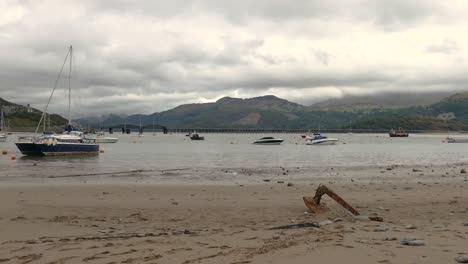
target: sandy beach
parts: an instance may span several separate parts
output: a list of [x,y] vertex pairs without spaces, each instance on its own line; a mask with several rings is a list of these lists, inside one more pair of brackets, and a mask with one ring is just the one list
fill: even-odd
[[[233,263],[456,263],[455,258],[468,254],[468,174],[460,173],[464,166],[460,164],[450,166],[420,167],[331,168],[323,173],[324,177],[308,178],[304,170],[290,179],[283,174],[269,172],[256,175],[250,181],[240,184],[159,185],[155,184],[65,183],[56,184],[51,181],[40,184],[3,184],[0,188],[0,263]],[[318,184],[326,184],[357,209],[362,215],[383,217],[384,222],[362,221],[355,218],[327,196],[323,200],[331,210],[327,213],[315,214],[306,209],[302,196],[313,196]],[[319,222],[321,226],[290,229],[271,229],[279,226]],[[403,240],[416,238],[423,243],[418,246],[404,245]],[[285,172],[286,168],[275,168]]]

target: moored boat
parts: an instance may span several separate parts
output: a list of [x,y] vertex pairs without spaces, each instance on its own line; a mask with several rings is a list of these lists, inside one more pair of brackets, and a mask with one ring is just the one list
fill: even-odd
[[258,139],[252,144],[267,145],[277,145],[281,144],[284,140],[279,138],[269,137],[264,137],[259,139]]
[[[69,89],[68,104],[69,104],[68,111],[68,124],[65,132],[61,134],[49,133],[45,133],[41,136],[27,137],[20,137],[15,143],[22,154],[27,155],[56,156],[60,155],[99,154],[99,145],[95,139],[87,139],[84,137],[82,132],[74,130],[71,124],[71,83],[69,82],[68,91]],[[44,129],[45,127],[45,119],[49,103],[56,88],[56,85],[52,91],[35,132],[36,135],[42,122],[44,122]],[[72,66],[72,47],[70,47],[65,60],[69,59],[70,64],[69,73],[69,80],[71,80]],[[57,79],[58,82],[63,70],[63,66]]]
[[196,133],[192,133],[190,136],[190,139],[193,140],[204,140],[204,136],[200,136],[200,135]]
[[324,136],[319,133],[314,133],[312,137],[308,137],[306,140],[306,144],[309,145],[333,145],[337,143],[338,139],[336,138],[330,138],[326,136]]
[[0,142],[6,142],[8,135],[7,137],[7,133],[5,133],[5,123],[4,119],[3,106],[1,107],[0,120]]
[[468,143],[468,138],[459,138],[447,137],[446,140],[447,143]]
[[408,137],[409,135],[409,133],[408,133],[400,127],[397,130],[391,129],[389,133],[389,136],[392,137]]
[[119,138],[107,136],[105,136],[104,132],[99,132],[94,136],[89,136],[89,133],[86,137],[86,139],[92,139],[96,140],[97,143],[117,143],[119,139]]

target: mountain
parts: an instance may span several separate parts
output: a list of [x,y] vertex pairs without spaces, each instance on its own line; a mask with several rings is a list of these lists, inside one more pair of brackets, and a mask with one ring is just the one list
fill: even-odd
[[451,95],[453,93],[447,92],[438,92],[436,93],[388,93],[360,96],[346,96],[341,98],[331,99],[313,104],[310,107],[315,110],[330,111],[355,111],[379,108],[402,108],[416,106],[430,105],[438,102]]
[[[420,100],[416,100],[412,94],[408,100],[401,100],[390,106],[377,106],[384,100],[367,102],[361,98],[360,102],[374,106],[365,108],[354,105],[350,105],[346,107],[335,107],[330,111],[318,110],[316,105],[309,107],[270,95],[246,99],[224,97],[213,103],[195,104],[185,104],[166,111],[149,115],[137,115],[123,116],[109,115],[104,117],[80,119],[76,121],[84,126],[101,127],[124,124],[131,125],[139,125],[140,121],[144,127],[154,123],[171,128],[271,128],[298,129],[339,128],[348,129],[351,121],[354,129],[379,129],[386,130],[397,127],[401,127],[411,130],[468,130],[468,93],[454,94],[441,99],[443,93],[428,95],[421,95]],[[401,104],[409,104],[410,102],[415,104],[405,107]],[[354,97],[354,102],[359,101]]]
[[258,128],[301,128],[310,126],[317,127],[321,125],[323,127],[341,126],[345,120],[348,120],[347,113],[327,113],[319,111],[311,111],[308,107],[271,95],[264,96],[245,99],[238,98],[224,97],[213,103],[195,104],[190,104],[182,105],[170,110],[149,115],[132,115],[111,120],[105,120],[100,123],[93,122],[93,118],[86,118],[75,121],[85,126],[88,122],[92,126],[107,126],[123,124],[129,124],[138,125],[141,119],[142,125],[151,125],[153,121],[157,124],[163,125],[170,128],[228,128],[233,127]]
[[[3,108],[7,127],[11,130],[12,129],[18,130],[25,129],[30,130],[38,125],[42,112],[34,108],[13,103],[0,98],[0,108]],[[46,118],[50,119],[50,126],[62,126],[66,124],[67,120],[59,115],[55,114],[51,114]]]

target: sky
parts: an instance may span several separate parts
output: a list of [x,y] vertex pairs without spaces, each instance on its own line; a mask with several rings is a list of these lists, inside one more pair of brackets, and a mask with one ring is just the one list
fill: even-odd
[[[365,95],[392,92],[407,92],[458,91],[467,90],[468,76],[468,1],[460,0],[301,0],[110,0],[0,0],[0,97],[13,102],[43,108],[51,92],[70,45],[74,48],[72,80],[72,117],[81,117],[94,115],[148,113],[165,111],[181,104],[213,102],[224,96],[247,98],[265,95],[273,95],[306,105],[327,99],[351,95]],[[67,111],[67,74],[61,79],[49,107],[52,112],[63,113]]]

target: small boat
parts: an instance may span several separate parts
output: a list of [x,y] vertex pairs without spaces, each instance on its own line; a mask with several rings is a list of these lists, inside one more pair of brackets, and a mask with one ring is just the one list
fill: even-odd
[[193,140],[204,140],[204,137],[199,135],[200,134],[194,133],[193,132],[190,136],[190,139]]
[[105,136],[104,132],[98,132],[95,136],[87,137],[85,138],[89,139],[93,139],[96,140],[97,143],[117,143],[119,139],[115,137],[113,137]]
[[269,137],[264,137],[259,139],[258,139],[252,144],[267,145],[277,145],[281,144],[284,140],[279,138]]
[[468,143],[468,138],[459,138],[447,137],[446,140],[447,143]]
[[326,136],[324,136],[319,133],[315,133],[314,132],[313,137],[308,137],[306,140],[306,144],[309,145],[333,145],[337,143],[338,139],[336,138],[330,138]]
[[0,137],[0,142],[6,142],[7,138],[7,134],[5,132],[5,123],[4,119],[3,106],[1,107],[0,120],[0,132],[1,130]]
[[[99,145],[95,139],[86,139],[81,131],[76,131],[71,124],[71,86],[69,81],[68,84],[68,89],[69,93],[68,102],[68,124],[66,127],[66,132],[61,134],[49,133],[44,132],[42,136],[26,137],[20,137],[15,144],[22,154],[27,155],[55,156],[85,154],[99,154]],[[45,121],[50,100],[45,107],[38,125],[36,129],[35,134],[37,133],[42,122],[43,122],[45,130]],[[70,63],[69,73],[68,78],[71,79],[72,68],[72,48],[70,45],[65,61],[68,59]],[[62,68],[57,79],[58,80],[62,74],[63,68]],[[52,90],[51,99],[56,87],[56,85]]]
[[410,135],[407,132],[400,127],[396,130],[392,129],[390,130],[389,135],[391,137],[407,137]]

